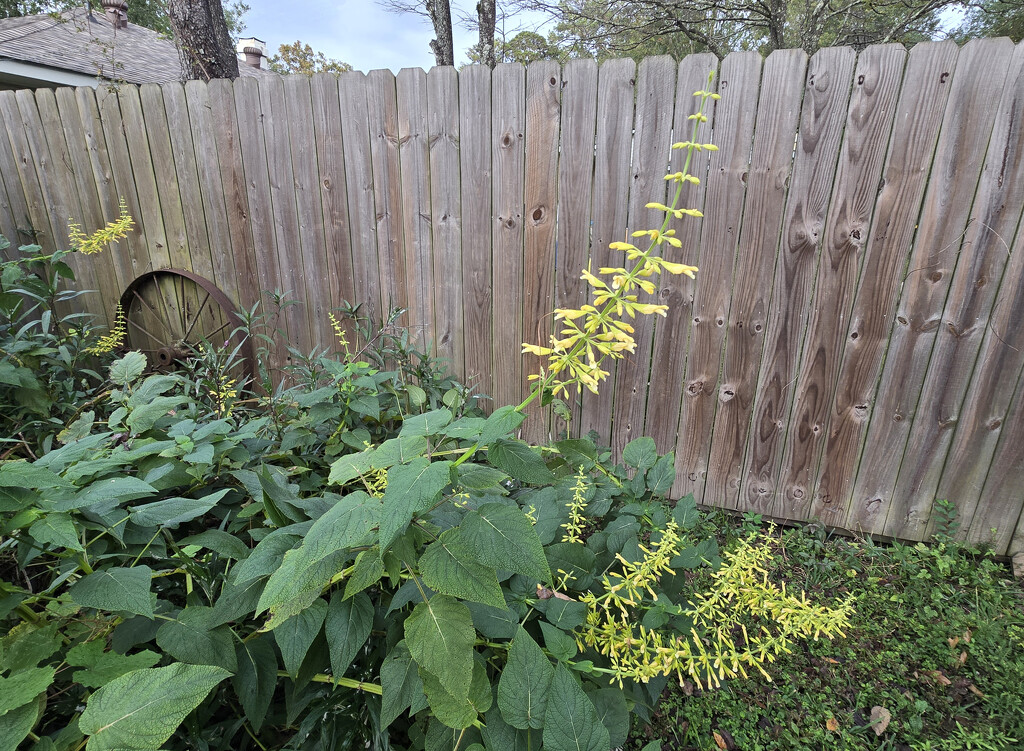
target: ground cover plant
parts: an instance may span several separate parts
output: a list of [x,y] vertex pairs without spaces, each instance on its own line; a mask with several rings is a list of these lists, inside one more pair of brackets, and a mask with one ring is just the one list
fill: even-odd
[[[693,497],[666,502],[675,474],[673,455],[659,456],[650,438],[631,441],[618,461],[588,437],[533,447],[515,437],[532,400],[551,401],[570,388],[597,390],[609,361],[633,350],[631,317],[667,312],[640,299],[660,273],[694,274],[696,269],[661,255],[679,245],[669,221],[700,213],[678,206],[693,152],[714,147],[695,138],[711,93],[702,91],[691,140],[676,144],[684,164],[667,177],[677,188],[660,227],[635,233],[648,247],[616,243],[627,259],[623,267],[583,271],[595,298],[579,310],[557,310],[560,330],[547,346],[524,345],[545,359],[527,401],[479,413],[470,392],[447,378],[400,333],[368,330],[351,346],[341,327],[335,353],[293,353],[294,367],[280,380],[264,365],[274,348],[273,312],[245,314],[245,331],[260,343],[262,364],[248,392],[234,354],[203,345],[179,372],[149,372],[144,354],[116,350],[118,328],[101,343],[90,329],[61,318],[33,285],[72,275],[29,246],[28,261],[4,264],[8,318],[0,335],[12,406],[39,357],[56,359],[41,390],[68,388],[57,411],[39,411],[0,464],[0,620],[0,747],[101,751],[119,749],[528,749],[603,751],[626,743],[632,716],[649,723],[668,681],[710,689],[728,681],[771,676],[773,660],[807,640],[844,635],[853,602],[831,596],[808,599],[763,574],[773,550],[757,537],[721,551],[715,538],[702,533]],[[79,250],[116,234],[75,238]],[[21,348],[28,336],[40,351]]]
[[[814,593],[839,593],[853,598],[855,606],[845,640],[809,642],[780,657],[773,669],[777,681],[730,681],[718,691],[706,692],[687,684],[667,690],[652,723],[634,733],[634,748],[656,737],[664,749],[773,749],[858,751],[872,749],[948,750],[975,749],[990,751],[1022,748],[1024,741],[1024,591],[1006,567],[979,549],[954,541],[955,517],[950,503],[938,507],[948,521],[930,544],[878,544],[826,533],[820,526],[773,530],[768,577]],[[720,517],[703,521],[726,549],[759,526],[759,520],[748,518],[742,528],[735,518]]]

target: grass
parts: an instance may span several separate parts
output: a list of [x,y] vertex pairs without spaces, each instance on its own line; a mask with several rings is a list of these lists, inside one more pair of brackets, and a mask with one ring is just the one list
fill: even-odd
[[[662,751],[695,749],[751,751],[859,751],[864,750],[927,751],[1024,749],[1024,591],[1005,566],[976,548],[955,542],[944,532],[928,545],[882,545],[830,535],[814,525],[802,528],[765,530],[777,552],[768,576],[806,591],[809,598],[821,602],[853,595],[857,609],[846,638],[797,646],[772,667],[773,683],[757,679],[727,682],[717,691],[703,692],[688,684],[667,688],[652,724],[635,727],[632,735],[637,748],[660,740]],[[737,531],[736,520],[711,517],[710,524],[728,547],[739,535],[756,533],[760,519],[748,515]]]

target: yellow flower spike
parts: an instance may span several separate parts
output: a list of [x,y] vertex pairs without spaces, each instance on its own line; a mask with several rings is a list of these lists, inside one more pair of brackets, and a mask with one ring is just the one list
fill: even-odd
[[[639,249],[631,244],[626,242],[617,241],[609,244],[609,248],[613,250],[630,251],[628,250],[636,251]],[[633,234],[636,236],[636,233]]]

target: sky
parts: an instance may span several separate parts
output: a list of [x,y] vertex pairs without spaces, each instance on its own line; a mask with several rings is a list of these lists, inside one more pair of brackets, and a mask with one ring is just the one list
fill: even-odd
[[[373,0],[297,0],[288,3],[277,0],[246,0],[251,9],[244,18],[246,29],[244,36],[253,36],[266,42],[268,54],[274,54],[281,44],[299,40],[329,57],[349,63],[354,69],[366,72],[375,69],[386,68],[396,72],[405,67],[418,67],[428,70],[435,63],[429,45],[434,36],[427,17],[411,14],[397,14],[386,11]],[[468,62],[466,50],[477,41],[475,31],[469,31],[458,24],[453,6],[453,30],[456,65]],[[465,0],[460,7],[474,13],[475,1]]]

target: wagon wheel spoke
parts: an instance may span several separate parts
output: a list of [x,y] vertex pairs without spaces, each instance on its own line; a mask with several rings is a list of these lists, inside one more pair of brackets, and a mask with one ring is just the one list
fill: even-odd
[[198,322],[207,303],[211,296],[209,292],[207,292],[204,298],[191,322],[187,327],[182,337],[183,341],[187,341],[195,326]]

